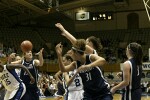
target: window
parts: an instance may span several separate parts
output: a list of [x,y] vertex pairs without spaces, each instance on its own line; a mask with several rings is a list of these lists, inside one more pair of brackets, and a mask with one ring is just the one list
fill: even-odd
[[139,28],[139,15],[136,13],[131,13],[127,15],[127,17],[128,29],[135,29]]
[[91,18],[93,19],[90,19],[94,21],[95,20],[112,20],[113,18],[113,13],[108,12],[102,13],[96,12],[98,13],[91,13]]

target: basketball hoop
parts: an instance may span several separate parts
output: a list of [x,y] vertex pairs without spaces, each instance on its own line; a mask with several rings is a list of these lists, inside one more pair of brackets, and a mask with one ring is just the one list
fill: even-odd
[[149,1],[150,0],[143,0],[146,11],[148,16],[150,22],[150,5],[148,5]]

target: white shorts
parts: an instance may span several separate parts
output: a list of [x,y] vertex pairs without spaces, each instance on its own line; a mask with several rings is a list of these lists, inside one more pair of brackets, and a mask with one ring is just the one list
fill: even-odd
[[4,99],[4,100],[8,100],[14,98],[15,95],[15,100],[20,100],[25,93],[26,92],[26,88],[23,82],[22,84],[21,82],[20,86],[12,91],[6,91],[6,93]]
[[68,96],[68,100],[81,100],[83,97],[83,92],[85,91],[81,90],[76,90],[78,91],[69,91]]

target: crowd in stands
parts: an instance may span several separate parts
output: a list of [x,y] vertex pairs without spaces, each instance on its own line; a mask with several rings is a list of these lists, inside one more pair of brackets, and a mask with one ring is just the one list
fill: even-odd
[[[114,49],[113,47],[114,45],[112,40],[107,39],[103,39],[101,40],[103,47],[103,55],[108,62],[108,63],[112,64],[117,63],[118,58],[121,61],[119,62],[124,62],[127,58],[126,59],[125,49],[127,48],[123,48],[118,46],[118,47]],[[55,79],[53,75],[50,75],[46,73],[39,73],[39,76],[38,85],[40,93],[39,95],[42,96],[53,96],[57,90],[57,85],[58,81]],[[4,49],[0,50],[0,58],[4,58],[8,56],[10,53],[15,52],[19,54],[21,52],[20,49],[16,48],[16,46],[9,46],[11,47],[4,45],[3,44],[3,48]],[[142,81],[141,83],[142,91],[146,93],[150,93],[150,81]],[[51,47],[51,49],[49,49],[49,53],[46,55],[44,55],[44,58],[51,60],[53,60],[53,62],[56,58],[56,56],[54,51]],[[108,76],[104,76],[108,79],[114,80],[114,81],[114,83],[111,83],[111,86],[117,85],[118,80],[117,82],[116,80],[115,82],[113,73],[109,73],[111,74],[108,74]],[[143,58],[144,63],[145,62],[148,61],[148,55],[145,54]],[[147,73],[145,76],[150,78],[150,74]],[[5,92],[0,92],[0,99],[3,95],[1,94]],[[64,47],[67,48],[68,46],[68,44],[65,44]],[[35,52],[39,50],[34,49],[33,52],[35,51]],[[119,41],[116,41],[115,43],[117,42],[119,45]],[[142,44],[142,42],[140,41],[138,42]],[[53,45],[57,44],[53,42]],[[44,44],[40,44],[41,47]],[[48,39],[50,38],[48,37],[47,37]]]
[[[48,73],[39,73],[39,77],[38,86],[41,94],[39,95],[44,96],[54,96],[54,95],[57,90],[57,84],[58,82],[53,75],[49,75]],[[145,80],[141,82],[141,86],[142,90],[143,93],[150,94],[150,81],[147,80],[146,82]],[[109,80],[110,79],[113,81],[110,81],[111,86],[117,85],[119,82],[119,80],[114,79],[115,77],[113,73],[108,73],[108,76],[104,76],[108,78],[105,78]]]
[[[46,73],[40,72],[39,71],[38,78],[38,87],[40,92],[39,93],[40,96],[43,97],[54,96],[55,92],[56,94],[57,88],[57,84],[58,82],[55,78],[53,74],[49,75],[51,74],[44,72]],[[150,94],[150,81],[142,81],[141,84],[142,92],[146,94]],[[108,73],[108,76],[105,76],[107,80],[111,79],[113,81],[109,81],[109,82],[112,87],[118,84],[119,82],[119,80],[114,79],[114,74],[112,73]],[[6,90],[2,90],[1,92],[0,90],[0,98],[1,98],[3,97],[5,92],[4,91]],[[119,91],[115,91],[118,93],[121,93],[120,89]]]
[[46,73],[39,73],[38,87],[39,87],[41,97],[42,96],[53,96],[54,94],[57,90],[57,82],[53,76],[49,75]]
[[[39,77],[38,86],[40,90],[41,96],[54,96],[54,95],[57,90],[57,84],[58,82],[53,75],[50,75],[46,73],[39,73]],[[150,94],[150,81],[142,81],[141,84],[142,92],[148,94]],[[108,73],[108,76],[104,76],[108,78],[105,78],[109,80],[110,79],[113,81],[109,83],[112,85],[110,86],[114,86],[118,84],[119,82],[119,80],[115,80],[114,77],[113,73]]]

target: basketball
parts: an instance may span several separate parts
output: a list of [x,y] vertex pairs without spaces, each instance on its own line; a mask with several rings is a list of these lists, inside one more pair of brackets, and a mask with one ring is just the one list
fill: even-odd
[[33,46],[31,42],[28,40],[26,40],[22,42],[21,45],[21,50],[24,52],[31,51]]

